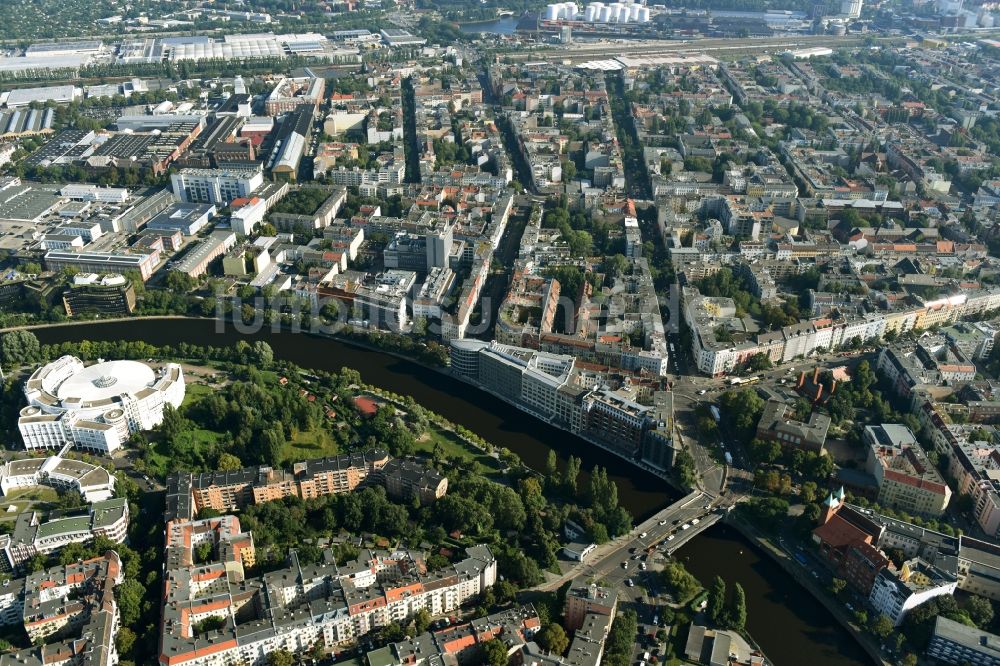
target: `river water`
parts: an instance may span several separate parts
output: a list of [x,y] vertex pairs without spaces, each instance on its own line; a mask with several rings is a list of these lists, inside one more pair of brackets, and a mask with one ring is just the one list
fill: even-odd
[[[618,484],[620,502],[639,518],[648,516],[677,498],[679,494],[662,480],[514,408],[488,394],[421,365],[386,354],[303,334],[265,332],[241,337],[268,341],[277,357],[307,368],[336,371],[345,366],[356,368],[366,382],[403,395],[412,395],[419,403],[472,430],[493,444],[511,449],[535,470],[544,470],[549,450],[554,449],[563,463],[570,453],[582,458],[584,473],[598,464],[607,468],[609,477]],[[719,525],[709,529],[678,552],[690,571],[706,584],[717,574],[731,584],[739,581],[746,591],[749,612],[748,629],[777,666],[867,666],[872,663],[850,636],[804,589],[786,576],[778,566],[728,527]],[[50,327],[33,331],[42,344],[87,340],[139,340],[158,346],[187,342],[198,346],[231,346],[240,336],[230,324],[221,334],[211,320],[138,320]]]
[[459,29],[463,32],[469,34],[478,34],[482,33],[504,35],[513,35],[521,18],[513,16],[507,16],[492,20],[479,22],[459,24]]

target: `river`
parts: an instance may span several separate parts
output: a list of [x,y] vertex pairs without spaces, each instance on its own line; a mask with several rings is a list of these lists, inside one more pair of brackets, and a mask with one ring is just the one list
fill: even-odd
[[506,16],[491,20],[459,24],[459,28],[461,32],[469,34],[478,34],[482,33],[504,35],[513,35],[521,18],[514,16]]
[[[403,395],[413,395],[419,403],[466,427],[491,442],[515,452],[533,469],[544,470],[549,449],[556,450],[562,463],[570,453],[583,459],[584,474],[595,465],[605,466],[618,486],[620,502],[639,518],[649,515],[678,497],[678,493],[659,478],[638,469],[479,390],[419,364],[382,353],[308,335],[266,331],[244,338],[267,340],[277,357],[307,368],[337,370],[347,365],[359,371],[364,381]],[[740,582],[747,595],[749,631],[777,666],[795,666],[804,662],[814,666],[869,666],[871,662],[849,634],[804,590],[775,564],[729,528],[721,525],[706,530],[678,553],[690,571],[706,584],[719,574],[729,583]],[[174,345],[182,341],[202,346],[226,346],[234,343],[238,335],[230,324],[223,333],[217,333],[214,320],[138,320],[50,327],[33,330],[42,344],[86,340],[141,340],[157,346]]]

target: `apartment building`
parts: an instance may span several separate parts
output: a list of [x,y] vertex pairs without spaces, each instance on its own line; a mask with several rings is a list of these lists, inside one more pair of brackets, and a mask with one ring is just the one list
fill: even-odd
[[448,485],[447,478],[432,468],[414,459],[394,459],[382,450],[372,449],[367,451],[295,463],[290,471],[278,470],[265,466],[243,468],[239,470],[208,472],[197,475],[186,475],[185,487],[190,487],[190,498],[195,512],[206,509],[222,512],[236,511],[250,505],[292,497],[307,499],[352,492],[365,485],[376,484],[383,485],[391,497],[407,500],[417,496],[423,504],[430,503],[446,494]]
[[598,614],[613,618],[616,613],[618,600],[617,593],[614,589],[599,586],[593,583],[589,584],[582,579],[575,579],[566,595],[564,614],[564,626],[570,631],[575,631],[583,626],[587,614]]
[[[113,589],[123,582],[124,575],[121,560],[115,551],[109,551],[103,556],[30,574],[16,589],[23,590],[23,596],[15,606],[22,609],[20,621],[34,646],[0,656],[0,665],[40,666],[44,664],[85,664],[89,666],[115,666],[119,660],[115,639],[120,626],[120,616]],[[52,636],[59,636],[55,641],[47,642]]]
[[[732,299],[705,297],[694,287],[683,287],[683,317],[692,331],[692,355],[700,372],[718,377],[730,372],[758,353],[764,353],[774,362],[789,362],[796,358],[810,355],[821,349],[837,349],[857,339],[863,343],[880,339],[887,333],[897,334],[953,322],[962,317],[973,317],[1000,307],[1000,292],[993,290],[965,294],[898,311],[872,312],[837,320],[821,317],[791,325],[766,333],[748,333],[736,315]],[[878,360],[879,369],[892,379],[899,393],[910,396],[919,386],[945,381],[971,381],[975,375],[975,367],[958,347],[941,336],[923,338],[913,348],[900,345],[883,347]],[[730,330],[731,334],[718,339],[719,326]]]
[[[255,579],[246,578],[246,568],[252,566],[254,550],[251,534],[242,532],[237,516],[227,515],[206,520],[188,521],[168,509],[165,585],[160,628],[160,666],[191,664],[202,666],[228,666],[235,663],[263,666],[269,653],[282,649],[297,653],[305,652],[319,640],[329,647],[352,642],[371,631],[404,619],[424,608],[436,616],[452,612],[496,583],[496,560],[487,546],[470,546],[464,560],[429,574],[421,555],[407,551],[367,551],[357,560],[338,567],[334,562],[306,566],[291,552],[288,566]],[[213,560],[195,567],[194,549],[201,543],[212,543]],[[192,627],[208,618],[218,618],[221,626],[202,635],[195,634]]]
[[877,613],[887,616],[897,627],[901,624],[909,611],[937,596],[953,595],[958,586],[957,573],[952,562],[950,567],[944,561],[936,565],[919,558],[913,558],[903,563],[898,571],[887,568],[882,569],[877,575],[869,597],[869,602]]
[[913,514],[938,516],[942,514],[947,506],[952,493],[945,480],[930,462],[909,428],[900,424],[884,424],[877,426],[866,426],[863,435],[863,440],[868,448],[866,466],[868,473],[873,475],[879,488],[878,501],[881,505],[896,507]]

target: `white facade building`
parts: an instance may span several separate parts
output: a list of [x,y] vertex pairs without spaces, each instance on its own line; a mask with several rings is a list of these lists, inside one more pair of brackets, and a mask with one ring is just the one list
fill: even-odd
[[244,236],[249,236],[263,220],[267,209],[267,205],[265,200],[258,197],[253,197],[238,207],[234,206],[231,216],[231,225],[233,231]]
[[937,596],[954,594],[958,584],[957,577],[941,570],[918,559],[914,559],[904,563],[899,571],[882,570],[876,578],[868,600],[876,611],[887,616],[896,626],[900,625],[910,610]]
[[263,171],[251,169],[216,169],[188,168],[171,175],[172,189],[182,202],[209,203],[219,206],[227,206],[235,199],[249,196],[264,184]]

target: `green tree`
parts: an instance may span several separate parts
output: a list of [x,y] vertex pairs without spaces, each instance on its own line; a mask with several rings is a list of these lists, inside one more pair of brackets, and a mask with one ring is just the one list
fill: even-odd
[[767,354],[761,353],[757,353],[750,358],[747,363],[748,369],[752,372],[761,372],[772,368],[773,364]]
[[242,462],[236,455],[226,452],[220,454],[215,467],[220,471],[233,471],[241,469],[243,466]]
[[119,630],[115,638],[117,648],[120,654],[125,655],[131,654],[136,639],[136,635],[134,631],[128,627],[119,627]]
[[274,360],[274,353],[270,345],[264,341],[259,340],[254,342],[252,349],[253,355],[258,367],[266,369],[272,365]]
[[755,438],[750,443],[748,449],[748,453],[752,460],[758,464],[765,463],[773,463],[781,456],[782,450],[780,444],[775,440]]
[[432,621],[432,617],[429,611],[423,608],[418,611],[414,617],[414,623],[415,633],[418,635],[426,632]]
[[836,596],[839,596],[843,592],[846,587],[846,580],[836,577],[831,580],[829,588],[831,593]]
[[747,617],[746,599],[744,591],[742,587],[738,582],[734,584],[731,606],[728,612],[728,623],[731,628],[737,631],[741,631],[744,629]]
[[547,457],[546,464],[546,480],[553,486],[558,486],[559,484],[558,459],[555,450],[550,450]]
[[24,330],[16,330],[3,334],[0,338],[0,361],[6,370],[23,365],[37,362],[40,358],[40,344],[34,333]]
[[696,578],[686,570],[681,562],[671,561],[664,566],[661,576],[664,586],[669,590],[676,601],[683,602],[689,599],[695,595],[701,587]]
[[507,666],[508,662],[508,656],[505,644],[500,639],[492,639],[483,643],[484,663],[488,666]]
[[964,608],[976,626],[982,629],[987,629],[994,619],[994,609],[990,600],[977,595],[970,595],[965,603]]
[[569,640],[562,626],[554,622],[545,626],[539,633],[536,638],[539,645],[552,653],[560,655],[564,654],[569,645]]
[[167,289],[175,293],[184,294],[190,292],[197,284],[196,279],[185,273],[178,271],[169,271],[165,280],[165,285]]
[[743,389],[738,391],[729,391],[721,395],[719,399],[720,409],[724,419],[735,433],[742,438],[748,438],[755,428],[763,410],[764,401],[754,389]]
[[878,618],[872,623],[871,629],[874,634],[882,639],[886,638],[896,629],[891,619],[886,614],[880,614]]
[[567,493],[570,497],[574,497],[577,492],[577,486],[582,464],[582,460],[576,456],[570,455],[568,459],[563,481]]
[[281,649],[270,653],[267,655],[266,662],[267,666],[294,666],[295,662],[295,659],[293,654],[287,650]]
[[140,616],[146,591],[140,582],[134,579],[126,578],[115,590],[118,605],[123,625],[134,625],[138,620]]
[[571,160],[563,160],[561,164],[562,172],[562,182],[570,182],[576,177],[576,166]]
[[718,624],[722,622],[725,613],[726,591],[726,583],[720,576],[716,576],[713,580],[709,588],[707,603],[707,610],[708,616],[713,623]]

